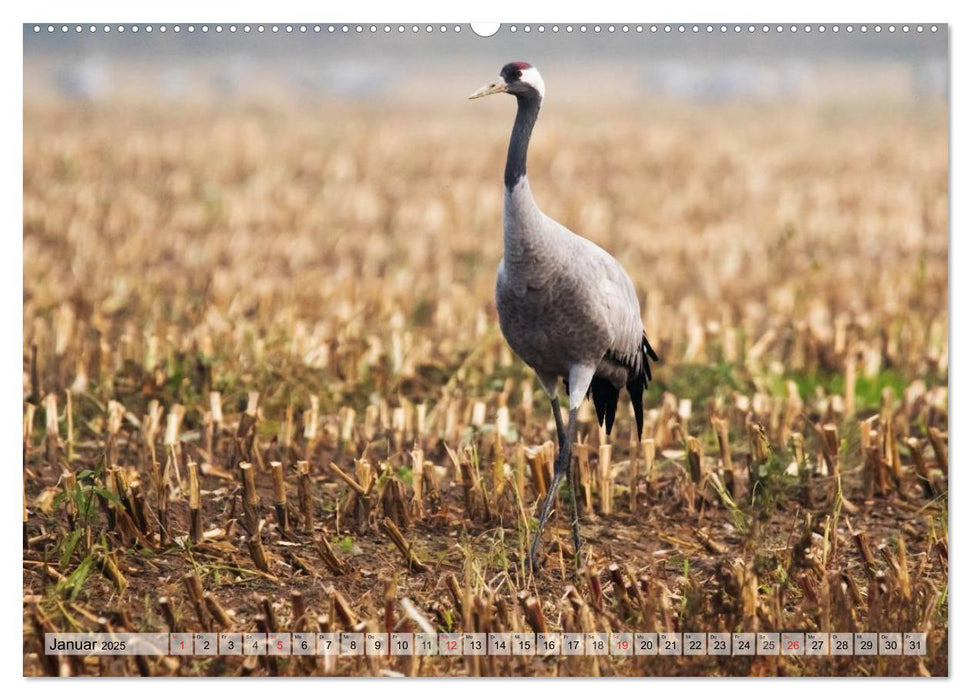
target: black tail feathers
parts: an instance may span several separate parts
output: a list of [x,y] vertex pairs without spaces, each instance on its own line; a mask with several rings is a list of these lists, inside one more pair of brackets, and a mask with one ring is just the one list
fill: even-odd
[[607,380],[599,377],[594,377],[592,381],[590,391],[592,395],[597,414],[598,422],[602,426],[606,420],[606,430],[608,435],[610,434],[615,417],[618,403],[619,391],[614,385]]
[[[626,386],[634,411],[638,439],[641,439],[643,430],[643,394],[652,378],[650,361],[659,362],[659,358],[644,334],[640,350],[640,367],[632,367],[632,372]],[[610,434],[615,417],[620,390],[604,378],[594,377],[590,389],[597,413],[598,421],[600,425],[606,424],[606,433]]]
[[649,362],[648,361],[649,359],[655,362],[660,362],[659,358],[657,354],[650,344],[645,333],[642,337],[642,344],[641,348],[643,368],[646,375],[647,382],[648,381],[652,380],[652,376]]

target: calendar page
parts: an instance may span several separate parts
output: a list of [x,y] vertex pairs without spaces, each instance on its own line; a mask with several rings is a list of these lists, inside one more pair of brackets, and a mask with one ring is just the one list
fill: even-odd
[[29,22],[23,25],[23,676],[180,677],[948,676],[949,234],[949,26],[944,23],[203,23]]

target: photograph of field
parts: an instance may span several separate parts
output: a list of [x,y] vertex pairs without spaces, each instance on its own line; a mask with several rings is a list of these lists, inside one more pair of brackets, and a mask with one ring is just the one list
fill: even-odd
[[[625,32],[507,31],[486,40],[464,31],[314,32],[273,35],[47,32],[24,27],[23,416],[23,674],[41,676],[948,676],[948,123],[946,31],[865,35],[689,35]],[[513,353],[498,325],[494,288],[503,248],[503,166],[517,104],[506,94],[471,102],[465,98],[512,60],[539,66],[547,91],[529,149],[529,184],[541,210],[615,256],[633,280],[647,336],[660,358],[644,396],[644,431],[639,441],[626,396],[608,438],[589,400],[582,405],[572,463],[577,475],[582,547],[575,563],[566,486],[559,492],[532,570],[526,559],[558,448],[555,423],[537,375]],[[42,654],[45,632],[923,632],[928,646],[922,656],[211,656],[59,656]]]

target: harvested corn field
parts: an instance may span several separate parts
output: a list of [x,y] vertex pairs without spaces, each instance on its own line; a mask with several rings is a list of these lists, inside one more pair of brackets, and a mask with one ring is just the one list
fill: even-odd
[[[497,326],[493,294],[502,245],[501,169],[511,105],[445,106],[432,118],[412,104],[325,103],[308,108],[100,103],[83,107],[43,101],[24,106],[24,673],[32,675],[946,675],[948,671],[948,487],[947,127],[945,106],[715,104],[702,110],[678,102],[628,105],[605,123],[597,111],[572,103],[544,113],[529,155],[533,191],[543,210],[613,253],[633,277],[659,363],[645,398],[645,440],[632,440],[633,420],[623,411],[608,440],[585,403],[576,454],[584,544],[576,569],[563,497],[544,535],[539,572],[523,563],[556,452],[548,403],[534,374],[512,355]],[[915,631],[927,633],[927,656],[698,657],[63,657],[39,655],[44,632],[103,631],[583,631]]]

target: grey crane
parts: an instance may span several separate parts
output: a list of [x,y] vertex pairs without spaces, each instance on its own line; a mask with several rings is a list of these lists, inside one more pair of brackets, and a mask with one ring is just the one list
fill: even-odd
[[[527,154],[530,137],[544,98],[544,82],[537,69],[526,62],[512,62],[502,67],[499,78],[471,94],[470,100],[501,92],[515,96],[518,107],[508,149],[504,178],[503,257],[499,266],[496,287],[496,302],[501,330],[513,351],[535,371],[551,403],[559,445],[552,482],[544,500],[529,555],[529,566],[536,567],[536,551],[559,484],[569,476],[574,552],[578,564],[580,545],[575,479],[571,473],[571,445],[576,440],[578,408],[585,397],[592,394],[599,423],[610,433],[616,412],[620,390],[626,386],[633,406],[639,439],[643,429],[643,393],[652,377],[649,360],[659,361],[643,330],[638,299],[631,278],[614,258],[591,241],[577,235],[540,211],[532,196],[526,172]],[[565,430],[557,396],[558,379],[563,378],[569,401],[569,416]]]

